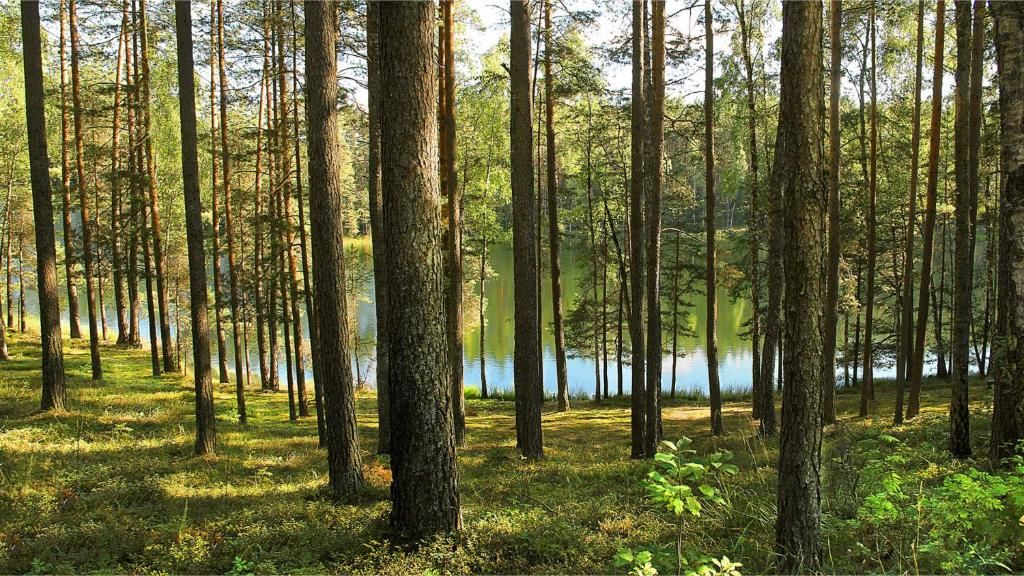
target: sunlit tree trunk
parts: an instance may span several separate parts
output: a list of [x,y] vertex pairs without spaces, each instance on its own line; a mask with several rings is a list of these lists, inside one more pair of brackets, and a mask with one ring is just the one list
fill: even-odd
[[821,402],[822,380],[822,290],[824,281],[821,265],[825,254],[819,238],[825,221],[824,172],[820,120],[824,93],[821,54],[822,6],[820,1],[791,1],[783,5],[783,17],[780,108],[773,185],[785,189],[785,247],[784,267],[787,299],[800,305],[787,305],[784,316],[785,380],[779,450],[778,514],[775,527],[776,551],[780,557],[782,573],[815,572],[821,566],[820,492]]
[[[543,457],[543,443],[541,421],[541,407],[543,399],[538,311],[539,297],[538,283],[539,269],[537,246],[539,239],[536,228],[535,193],[533,186],[532,129],[531,125],[532,103],[530,88],[530,8],[528,3],[517,0],[511,0],[510,72],[511,88],[511,177],[512,185],[515,323],[514,382],[515,387],[517,446],[525,457],[534,459]],[[396,302],[396,297],[392,296],[389,302]],[[390,286],[395,287],[399,284],[392,282]],[[389,254],[396,252],[389,247]],[[388,223],[389,230],[395,229]]]
[[70,335],[72,339],[78,339],[82,337],[80,324],[79,301],[77,289],[77,254],[74,244],[74,234],[71,213],[71,169],[69,149],[70,143],[70,115],[68,94],[67,49],[66,29],[67,23],[67,3],[63,0],[59,1],[60,36],[60,82],[61,116],[61,177],[63,238],[65,269],[69,313]]
[[632,0],[632,23],[631,162],[629,213],[629,287],[631,294],[630,317],[631,359],[631,458],[642,458],[649,455],[645,453],[646,415],[645,391],[646,387],[645,373],[646,369],[643,326],[644,284],[644,213],[645,201],[644,178],[644,126],[646,99],[644,76],[645,53],[644,36],[644,0]]
[[111,189],[110,209],[111,213],[111,242],[111,263],[118,334],[116,342],[117,346],[127,346],[129,329],[123,279],[123,260],[121,252],[122,217],[121,208],[122,203],[120,165],[121,151],[119,144],[121,128],[122,63],[126,61],[125,54],[127,49],[128,19],[126,11],[122,16],[118,40],[118,54],[116,63],[113,108],[110,185]]
[[99,332],[93,257],[92,222],[89,212],[88,197],[85,184],[84,133],[82,118],[83,113],[80,93],[79,40],[77,16],[77,0],[70,0],[69,25],[71,40],[71,67],[74,135],[76,155],[76,184],[79,194],[84,269],[87,291],[87,303],[89,317],[91,370],[93,381],[102,380],[102,367],[99,349]]

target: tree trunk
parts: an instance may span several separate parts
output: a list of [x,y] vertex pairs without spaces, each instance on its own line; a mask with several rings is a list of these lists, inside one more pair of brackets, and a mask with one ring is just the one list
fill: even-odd
[[129,237],[127,275],[127,288],[129,303],[129,318],[128,347],[141,348],[141,334],[140,327],[141,305],[138,283],[139,214],[138,193],[137,132],[138,70],[138,37],[136,33],[136,20],[134,6],[130,0],[125,0],[123,7],[123,19],[129,22],[132,48],[128,49],[126,36],[125,71],[128,82],[126,112],[128,147],[127,161],[129,209],[128,214]]
[[911,351],[913,356],[910,367],[910,390],[907,409],[907,418],[912,418],[918,415],[920,410],[920,395],[924,366],[925,342],[928,318],[934,239],[939,154],[941,145],[940,138],[945,18],[945,0],[939,0],[936,6],[935,50],[933,72],[927,183],[924,223],[922,234],[922,254],[917,316],[915,327],[915,338]]
[[205,235],[202,217],[202,202],[200,193],[197,139],[191,11],[191,2],[181,1],[175,3],[177,53],[182,161],[189,267],[190,299],[195,388],[196,434],[195,455],[213,454],[215,448],[216,434],[211,371],[206,269],[204,242]]
[[[376,322],[377,388],[378,438],[378,454],[389,454],[391,445],[389,401],[390,386],[389,349],[390,333],[387,322],[388,312],[388,288],[386,256],[387,246],[383,217],[383,196],[381,188],[381,128],[382,114],[381,105],[382,91],[381,80],[379,2],[369,2],[367,10],[367,71],[368,83],[367,94],[369,125],[369,171],[368,178],[370,219],[372,239]],[[483,396],[486,398],[486,385]]]
[[956,84],[955,89],[954,151],[956,186],[955,218],[954,300],[951,342],[952,374],[950,413],[950,452],[956,458],[967,458],[971,453],[969,429],[970,425],[968,399],[969,341],[972,295],[972,277],[970,213],[974,171],[970,165],[970,154],[972,127],[969,99],[972,67],[971,56],[971,6],[968,0],[959,0],[954,3],[956,18],[957,44]]
[[714,154],[714,81],[713,18],[710,0],[705,1],[705,93],[704,106],[705,124],[704,128],[705,142],[705,218],[706,252],[705,272],[706,278],[706,351],[708,367],[711,428],[714,435],[724,435],[718,361],[717,318],[716,221],[715,171]]
[[824,96],[820,37],[822,32],[822,3],[789,1],[783,7],[781,83],[776,171],[773,175],[775,186],[785,190],[785,283],[788,296],[785,314],[785,387],[783,393],[784,416],[781,423],[779,455],[778,515],[776,525],[776,546],[783,572],[815,572],[821,565],[820,524],[820,476],[822,364],[822,260],[824,255],[820,240],[825,218],[823,155],[821,146],[820,109]]
[[916,207],[919,171],[921,94],[923,51],[924,23],[924,13],[925,7],[923,3],[918,6],[914,92],[914,108],[911,147],[911,167],[908,214],[905,236],[903,278],[901,330],[897,358],[897,394],[894,415],[894,425],[902,424],[904,416],[903,408],[906,382],[910,377],[905,369],[908,357],[913,357],[913,302],[914,240],[917,214]]
[[77,17],[77,0],[70,0],[69,23],[71,42],[71,61],[74,133],[76,156],[76,184],[79,194],[84,270],[86,280],[90,335],[90,349],[92,381],[102,380],[102,368],[99,347],[99,329],[94,274],[92,232],[92,221],[89,214],[88,195],[85,184],[85,167],[83,147],[84,133],[82,122],[82,107],[80,95],[79,54],[79,39]]
[[485,335],[486,337],[485,306],[486,273],[487,265],[487,236],[483,237],[480,261],[480,269],[479,292],[480,297],[479,304],[479,324],[480,328],[479,347],[480,352],[479,356],[481,385],[481,398],[486,399],[489,397],[487,382],[486,371]]
[[631,129],[631,166],[629,212],[629,282],[632,299],[629,305],[631,349],[631,458],[641,458],[654,455],[646,455],[646,403],[645,356],[643,324],[644,286],[644,210],[645,206],[644,173],[644,133],[646,99],[644,77],[645,60],[644,29],[644,16],[645,6],[643,0],[632,0],[632,66]]
[[149,203],[152,226],[152,242],[154,266],[156,278],[157,296],[162,353],[164,370],[171,373],[177,370],[175,362],[171,335],[169,303],[165,270],[166,264],[163,247],[155,164],[152,141],[152,125],[150,107],[150,71],[148,41],[148,22],[146,0],[140,0],[140,26],[141,62],[142,74],[141,79],[143,119],[145,130],[145,149],[147,180],[147,187],[150,199]]
[[322,344],[321,378],[327,434],[328,466],[331,490],[337,495],[353,494],[362,484],[361,460],[357,436],[355,405],[348,345],[348,323],[345,296],[344,257],[337,111],[336,57],[338,4],[333,1],[307,1],[305,5],[306,99],[310,193],[311,243],[313,261],[325,264],[313,269],[314,288],[318,297],[316,309]]
[[67,75],[66,27],[67,21],[66,9],[67,3],[62,0],[59,4],[60,34],[60,82],[61,104],[61,134],[62,214],[65,269],[69,312],[70,333],[71,339],[78,339],[82,337],[80,323],[79,303],[76,272],[77,255],[74,245],[74,234],[71,215],[71,170],[69,148],[70,142],[70,115],[67,91],[68,82]]
[[[151,363],[153,376],[158,376],[162,373],[160,361],[160,337],[158,330],[157,308],[153,298],[153,270],[151,252],[151,230],[149,226],[149,202],[145,195],[141,195],[138,202],[141,212],[141,240],[143,251],[144,272],[147,308]],[[139,148],[138,155],[142,156],[144,152]]]
[[1014,2],[992,2],[991,7],[995,22],[995,35],[999,81],[1001,144],[1000,157],[1003,184],[999,208],[999,243],[997,313],[992,370],[995,382],[992,427],[991,458],[997,463],[1014,455],[1016,447],[1024,436],[1024,340],[1024,312],[1019,304],[1024,300],[1024,242],[1020,228],[1024,218],[1024,116],[1021,72],[1024,67],[1024,5]]
[[823,395],[823,422],[829,424],[836,423],[835,392],[835,357],[837,342],[839,283],[839,270],[841,255],[840,189],[841,153],[840,113],[839,106],[841,88],[842,46],[841,25],[843,8],[841,0],[830,0],[830,39],[831,43],[829,119],[829,155],[830,163],[828,189],[828,245],[826,279],[826,297],[824,306]]
[[122,220],[121,203],[120,146],[119,148],[122,77],[122,62],[126,62],[128,24],[127,3],[123,3],[125,7],[118,38],[118,53],[115,74],[115,89],[113,103],[113,111],[110,184],[111,188],[111,262],[118,333],[116,345],[120,347],[128,345],[129,328],[127,314],[127,304],[124,290],[121,248]]
[[[450,363],[435,360],[444,357],[447,347],[443,305],[445,297],[444,254],[438,174],[432,168],[437,157],[437,132],[435,67],[431,58],[436,8],[432,3],[383,3],[379,6],[381,85],[389,87],[382,95],[382,109],[390,112],[381,121],[381,169],[389,270],[388,325],[405,327],[402,331],[393,333],[389,348],[391,377],[402,384],[390,391],[393,432],[391,450],[393,508],[390,523],[395,540],[410,541],[461,530],[461,525],[452,402]],[[517,35],[512,36],[513,67],[517,65]],[[513,28],[517,17],[513,10]]]
[[253,291],[255,305],[258,357],[260,372],[261,390],[266,391],[271,390],[272,377],[269,373],[268,361],[265,299],[266,293],[263,289],[265,278],[264,252],[263,207],[263,161],[265,156],[264,149],[264,122],[265,112],[268,108],[268,88],[269,76],[267,20],[265,12],[263,16],[264,56],[260,85],[257,119],[256,152],[254,182],[254,219]]
[[873,379],[873,361],[874,357],[873,334],[875,290],[875,275],[877,252],[876,246],[877,226],[877,151],[878,137],[877,126],[876,37],[876,0],[872,0],[869,9],[869,30],[871,59],[870,80],[871,98],[869,108],[869,170],[867,208],[867,268],[865,306],[863,368],[860,408],[860,417],[866,417],[869,413],[870,402],[875,398]]

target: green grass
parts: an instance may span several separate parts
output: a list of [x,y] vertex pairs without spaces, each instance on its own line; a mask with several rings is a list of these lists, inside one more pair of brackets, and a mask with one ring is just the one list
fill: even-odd
[[[355,500],[336,502],[324,497],[325,457],[316,446],[316,423],[313,417],[290,423],[284,394],[249,393],[250,425],[236,425],[232,387],[217,385],[218,456],[193,458],[192,382],[177,375],[151,377],[147,352],[103,347],[105,380],[90,382],[88,352],[83,342],[64,343],[70,388],[68,413],[38,414],[39,353],[35,342],[15,335],[11,343],[12,360],[0,366],[0,573],[49,572],[243,572],[372,573],[621,573],[612,560],[619,549],[674,543],[674,527],[645,500],[642,481],[652,463],[629,460],[629,406],[620,399],[600,404],[576,399],[571,413],[554,413],[552,403],[544,404],[545,459],[537,463],[520,459],[515,450],[513,403],[467,395],[468,447],[459,453],[460,487],[465,530],[459,547],[443,540],[401,550],[387,543],[389,469],[386,462],[372,456],[377,434],[374,396],[360,393],[357,405],[367,487]],[[745,573],[766,570],[772,561],[777,441],[758,438],[745,401],[731,401],[724,408],[727,437],[711,437],[707,409],[688,398],[664,403],[664,428],[667,437],[692,436],[697,450],[732,449],[741,472],[723,488],[730,506],[711,511],[686,526],[686,542],[692,548],[742,561]],[[833,447],[881,430],[912,442],[935,445],[913,469],[936,480],[968,466],[941,455],[948,393],[943,382],[929,381],[924,392],[924,416],[895,431],[888,426],[894,390],[880,382],[876,418],[856,419],[857,390],[838,395],[842,423],[826,431],[823,501],[827,555],[832,572],[906,571],[905,556],[855,545],[862,535],[847,519],[866,487],[837,492],[848,478],[831,481]],[[981,384],[972,388],[975,438],[987,437],[990,393]]]

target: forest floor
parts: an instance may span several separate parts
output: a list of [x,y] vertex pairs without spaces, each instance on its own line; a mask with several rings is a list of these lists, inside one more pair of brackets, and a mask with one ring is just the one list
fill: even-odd
[[[193,393],[190,380],[176,375],[151,378],[148,352],[103,346],[105,379],[91,383],[87,345],[65,342],[70,411],[58,414],[38,414],[39,354],[36,342],[14,335],[11,361],[0,367],[0,573],[130,572],[135,573],[625,573],[614,557],[624,548],[656,551],[674,547],[677,531],[673,517],[647,501],[643,482],[653,462],[629,460],[629,406],[623,398],[605,402],[576,401],[570,413],[556,413],[548,402],[543,415],[545,458],[537,463],[516,456],[512,401],[468,399],[468,446],[459,452],[461,502],[465,528],[460,547],[439,539],[413,550],[392,547],[387,540],[389,470],[386,461],[372,456],[376,443],[375,396],[360,392],[357,403],[367,488],[352,501],[336,502],[324,497],[325,456],[317,447],[315,417],[289,422],[286,394],[249,394],[250,425],[236,424],[232,386],[216,386],[218,456],[193,458]],[[1024,469],[992,476],[986,460],[991,394],[980,381],[971,387],[972,429],[978,461],[951,461],[946,455],[948,384],[934,378],[925,384],[922,416],[897,429],[890,426],[894,392],[890,383],[878,383],[873,418],[857,419],[858,390],[838,394],[840,423],[826,429],[822,470],[823,539],[828,572],[988,572],[1023,568]],[[725,405],[726,436],[711,437],[707,408],[694,401],[664,401],[665,437],[690,436],[698,453],[730,449],[741,471],[721,485],[726,503],[683,523],[684,548],[744,563],[743,573],[770,570],[773,549],[777,440],[760,440],[746,402]],[[1007,488],[993,497],[993,481]]]

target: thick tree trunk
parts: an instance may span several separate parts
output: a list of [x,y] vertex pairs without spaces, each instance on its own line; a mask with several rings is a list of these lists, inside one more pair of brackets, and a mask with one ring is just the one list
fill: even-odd
[[1024,83],[1021,75],[1024,68],[1024,4],[1008,1],[991,2],[992,13],[995,19],[995,37],[999,78],[1001,145],[1000,156],[1003,183],[999,208],[999,243],[997,313],[992,372],[995,376],[992,428],[991,457],[996,463],[1014,455],[1017,446],[1024,436],[1024,321],[1024,311],[1020,305],[1024,300],[1024,234],[1021,229],[1024,217]]
[[643,325],[644,285],[644,239],[644,211],[645,205],[644,172],[644,133],[646,98],[644,76],[645,61],[644,28],[644,16],[645,6],[643,0],[632,0],[632,71],[631,122],[631,164],[629,214],[629,287],[631,294],[631,301],[629,306],[631,350],[631,458],[641,458],[654,455],[646,455],[646,405],[645,354]]
[[[381,120],[382,151],[381,166],[389,272],[388,325],[405,327],[402,331],[393,333],[389,348],[391,377],[403,385],[390,390],[392,425],[391,465],[393,470],[391,527],[394,538],[400,541],[419,540],[441,533],[458,532],[461,528],[450,364],[436,360],[446,357],[447,346],[444,319],[444,253],[438,173],[431,168],[437,160],[436,69],[431,59],[435,17],[433,3],[383,3],[379,6],[381,83],[389,89],[383,92],[382,109],[390,111]],[[516,38],[513,34],[512,61],[516,67]],[[513,11],[513,28],[517,18]]]
[[[326,425],[329,479],[331,490],[337,495],[352,494],[362,485],[361,460],[357,436],[354,395],[348,345],[348,324],[345,295],[343,235],[341,207],[342,199],[338,137],[336,63],[338,3],[333,1],[307,1],[305,5],[306,103],[310,191],[311,243],[313,261],[325,264],[313,268],[313,281],[318,300],[316,310],[322,345],[321,378]],[[409,436],[410,441],[423,439]]]
[[88,195],[85,184],[84,131],[82,120],[83,113],[80,92],[79,53],[79,40],[77,16],[77,0],[70,0],[69,23],[71,42],[71,63],[74,136],[76,156],[76,187],[79,193],[80,212],[84,269],[87,291],[87,303],[89,316],[91,371],[92,380],[97,381],[102,379],[102,367],[99,349],[99,332],[93,257],[92,222],[89,211]]
[[20,9],[25,91],[26,113],[37,261],[37,288],[38,292],[41,344],[42,383],[41,410],[64,410],[66,403],[66,386],[60,324],[60,314],[56,267],[56,255],[46,134],[39,9],[38,2],[22,1]]
[[821,117],[820,113],[824,95],[821,52],[822,8],[820,1],[787,1],[783,8],[781,87],[776,169],[773,175],[774,185],[785,190],[785,279],[787,294],[784,337],[786,351],[785,382],[779,451],[778,515],[776,525],[776,544],[783,572],[815,572],[821,564],[820,523],[820,475],[822,364],[822,260],[824,255],[820,240],[825,218]]
[[[368,83],[367,94],[369,125],[369,170],[368,179],[370,220],[372,239],[376,323],[377,389],[378,437],[378,454],[389,454],[391,445],[389,401],[390,384],[389,356],[388,297],[388,288],[386,256],[386,240],[383,217],[383,196],[381,188],[381,131],[382,112],[381,107],[382,89],[380,77],[381,64],[380,57],[380,32],[379,15],[380,3],[370,1],[367,10],[367,73]],[[486,386],[484,386],[484,395],[486,399]]]
[[539,330],[539,292],[538,288],[539,266],[537,247],[539,237],[536,230],[535,196],[533,174],[531,113],[532,109],[530,86],[530,9],[528,3],[517,0],[511,0],[510,74],[511,84],[511,145],[512,179],[515,323],[514,378],[516,405],[517,446],[525,457],[534,459],[543,457],[543,443],[541,423],[541,408],[543,400]]
[[905,367],[910,365],[907,359],[913,356],[913,284],[914,262],[914,238],[917,215],[916,207],[919,172],[921,95],[925,7],[923,3],[918,6],[914,94],[914,107],[911,146],[911,167],[908,214],[905,236],[903,272],[902,312],[897,359],[897,394],[894,415],[894,425],[902,424],[904,416],[904,401],[906,382],[911,378]]
[[934,232],[935,228],[939,154],[941,145],[940,137],[945,19],[945,4],[943,0],[939,0],[936,6],[935,52],[933,70],[928,166],[924,221],[922,236],[922,249],[920,283],[914,344],[911,348],[912,356],[910,367],[910,388],[906,418],[914,418],[920,412],[920,394],[922,382],[929,307],[932,262],[934,249]]
[[62,0],[59,4],[60,34],[60,83],[61,105],[61,134],[62,214],[64,255],[69,315],[70,335],[72,339],[78,339],[82,337],[80,324],[79,301],[77,287],[77,254],[74,244],[74,234],[71,213],[71,170],[69,149],[70,143],[70,114],[67,90],[68,84],[66,39],[67,11],[67,2]]
[[213,454],[216,437],[211,371],[206,269],[202,208],[199,181],[192,30],[190,1],[175,2],[176,30],[182,163],[189,266],[190,300],[194,368],[196,427],[195,455]]
[[955,97],[954,149],[956,187],[955,220],[954,298],[951,343],[952,373],[950,413],[950,452],[956,458],[965,458],[971,455],[969,408],[968,404],[969,338],[972,296],[972,277],[970,212],[974,170],[970,166],[971,117],[969,100],[971,76],[971,6],[968,0],[959,0],[954,3],[956,16],[957,54]]

